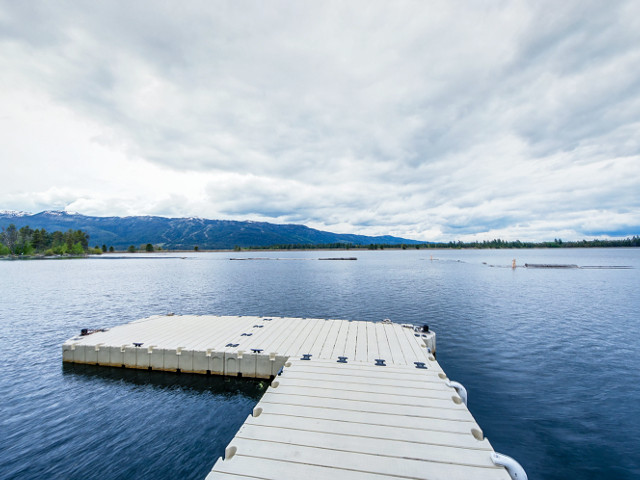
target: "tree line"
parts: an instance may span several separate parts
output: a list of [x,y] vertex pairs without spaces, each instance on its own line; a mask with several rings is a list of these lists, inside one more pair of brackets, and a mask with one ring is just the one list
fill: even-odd
[[[255,246],[247,248],[249,250],[347,250],[355,249],[362,250],[404,249],[495,249],[566,248],[640,247],[640,235],[622,239],[566,241],[559,239],[543,242],[523,242],[519,240],[511,241],[500,239],[470,242],[455,241],[447,242],[435,242],[415,244],[396,244],[374,243],[362,245],[343,242],[316,244],[281,244],[266,246]],[[12,224],[6,228],[2,227],[0,234],[0,255],[31,255],[35,254],[54,255],[82,255],[87,253],[98,254],[109,251],[114,252],[114,246],[89,248],[89,235],[81,230],[75,230],[47,232],[44,228],[35,230],[27,226],[18,229]],[[148,252],[161,251],[162,247],[148,243],[138,248],[131,244],[128,248],[128,252],[144,251]],[[235,252],[246,249],[239,246],[234,246]],[[194,250],[199,252],[199,247],[195,245]]]
[[529,248],[600,248],[623,247],[640,247],[640,236],[634,236],[623,239],[602,239],[571,241],[564,241],[558,238],[552,241],[540,242],[521,242],[520,240],[510,241],[495,239],[490,241],[474,242],[464,242],[430,243],[426,245],[421,245],[422,248],[472,248],[481,249],[486,248],[491,249],[510,248],[508,249]]
[[47,232],[44,228],[35,230],[26,225],[18,230],[14,224],[10,224],[5,230],[4,226],[0,232],[0,255],[31,255],[35,254],[54,255],[82,255],[88,253],[98,253],[89,248],[89,235],[81,230],[75,230]]
[[[346,249],[365,249],[372,250],[395,249],[486,249],[555,248],[600,248],[623,247],[640,247],[640,236],[634,236],[623,239],[613,239],[609,240],[603,239],[572,241],[564,241],[560,239],[543,242],[523,242],[519,240],[511,241],[499,239],[469,242],[456,241],[446,242],[435,242],[416,244],[390,244],[374,243],[362,245],[347,243],[310,244],[282,244],[267,246],[250,247],[249,250],[283,250]],[[240,251],[242,247],[236,246],[233,250]]]

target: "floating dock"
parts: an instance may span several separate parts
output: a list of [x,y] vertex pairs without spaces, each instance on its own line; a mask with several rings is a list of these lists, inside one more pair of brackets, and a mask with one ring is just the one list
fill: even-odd
[[375,364],[377,358],[396,365],[412,365],[416,362],[430,363],[435,351],[435,332],[415,332],[412,325],[402,325],[393,323],[337,320],[269,317],[247,317],[179,316],[168,315],[149,317],[107,330],[72,338],[63,345],[63,361],[68,362],[153,370],[262,378],[272,378],[281,370],[287,360],[307,354],[314,359],[336,360],[342,356],[348,360]]
[[64,362],[142,369],[274,379],[271,385],[226,449],[224,458],[218,459],[206,480],[249,478],[268,480],[332,479],[431,479],[526,480],[526,474],[513,459],[495,453],[466,406],[466,390],[459,384],[448,379],[435,358],[435,334],[426,327],[383,322],[267,317],[166,316],[149,317],[104,331],[86,331],[64,343],[62,349]]
[[524,267],[526,268],[530,268],[553,269],[576,269],[580,268],[578,265],[574,264],[533,264],[525,263]]

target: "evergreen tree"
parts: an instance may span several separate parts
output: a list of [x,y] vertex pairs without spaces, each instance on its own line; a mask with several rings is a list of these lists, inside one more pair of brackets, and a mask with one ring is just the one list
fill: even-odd
[[45,241],[44,233],[45,233],[44,229],[40,230],[41,229],[37,229],[33,232],[32,239],[32,244],[36,251],[42,251],[45,245],[44,243]]

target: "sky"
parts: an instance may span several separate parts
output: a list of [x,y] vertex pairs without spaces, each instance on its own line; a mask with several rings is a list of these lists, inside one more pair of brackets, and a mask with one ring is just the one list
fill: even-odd
[[303,1],[24,1],[0,0],[0,210],[28,211],[61,210],[99,216],[149,215],[298,223],[333,232],[397,236],[428,241],[508,239],[533,240],[600,238],[640,234],[640,1],[379,1],[375,0]]

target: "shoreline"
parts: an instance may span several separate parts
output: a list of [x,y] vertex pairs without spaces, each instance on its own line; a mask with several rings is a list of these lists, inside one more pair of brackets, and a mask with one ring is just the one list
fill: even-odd
[[283,248],[249,248],[238,250],[233,248],[227,249],[209,249],[189,250],[185,249],[165,250],[150,252],[145,251],[131,252],[126,250],[110,252],[105,252],[100,254],[60,255],[47,256],[43,254],[29,255],[0,255],[0,260],[14,261],[23,260],[50,260],[73,259],[102,258],[130,258],[134,256],[141,258],[154,255],[176,254],[223,253],[232,253],[239,254],[243,253],[292,252],[368,252],[399,251],[403,250],[412,251],[437,251],[460,250],[488,250],[493,251],[497,250],[508,251],[541,250],[552,250],[605,249],[609,248],[622,249],[633,249],[639,247],[629,246],[578,246],[548,247],[542,246],[520,247],[506,247],[502,248],[488,247],[484,248],[478,247],[430,247],[422,248],[395,246],[373,249],[365,246],[361,247],[341,248],[293,248],[289,249]]

